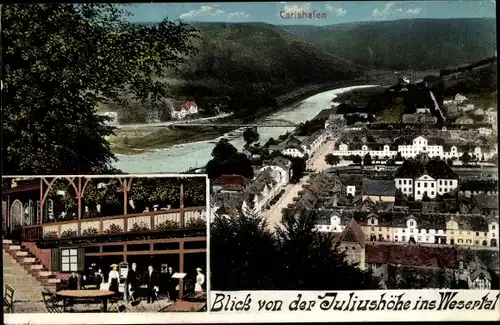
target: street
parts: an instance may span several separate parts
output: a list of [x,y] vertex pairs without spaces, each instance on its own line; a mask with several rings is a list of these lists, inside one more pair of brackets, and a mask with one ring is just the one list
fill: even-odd
[[[269,228],[274,231],[276,225],[278,225],[282,218],[282,209],[287,207],[289,204],[293,203],[293,199],[297,196],[303,185],[309,181],[309,175],[305,175],[297,184],[288,184],[285,188],[285,192],[275,205],[273,205],[270,209],[263,212],[263,216],[267,219]],[[307,169],[313,170],[316,172],[320,172],[330,167],[325,161],[325,156],[333,151],[336,140],[335,138],[323,144],[307,162]]]

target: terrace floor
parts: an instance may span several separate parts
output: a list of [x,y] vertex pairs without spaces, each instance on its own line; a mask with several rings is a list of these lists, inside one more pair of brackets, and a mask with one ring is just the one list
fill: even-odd
[[[118,306],[122,304],[126,306],[125,312],[152,312],[169,311],[165,309],[175,303],[165,300],[159,300],[148,304],[146,300],[141,300],[137,306],[133,306],[129,303],[119,301]],[[14,301],[14,313],[48,313],[43,301]],[[95,304],[76,304],[70,307],[67,307],[67,312],[81,313],[92,312],[96,313],[100,312],[101,305]],[[117,312],[117,310],[108,303],[108,309],[112,309],[108,312]]]

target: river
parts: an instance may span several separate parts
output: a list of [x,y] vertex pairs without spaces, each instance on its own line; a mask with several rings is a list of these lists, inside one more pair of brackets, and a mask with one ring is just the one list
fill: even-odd
[[[211,153],[216,139],[189,143],[155,151],[151,151],[135,155],[117,155],[118,160],[113,166],[127,173],[160,173],[164,172],[181,173],[193,168],[202,168],[211,158]],[[362,86],[353,86],[331,90],[314,95],[291,107],[282,110],[269,116],[270,119],[284,119],[298,124],[314,118],[321,110],[330,108],[333,100],[337,95],[351,90],[377,86],[375,85],[366,85]],[[277,138],[281,135],[294,129],[293,127],[258,127],[260,138],[259,142],[262,144],[266,142],[271,138]],[[239,150],[243,149],[244,141],[241,135],[232,138],[230,142]]]

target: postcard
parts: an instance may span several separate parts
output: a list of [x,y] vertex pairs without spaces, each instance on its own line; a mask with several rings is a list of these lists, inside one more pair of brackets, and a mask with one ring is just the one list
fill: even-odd
[[278,2],[1,5],[2,26],[2,216],[4,311],[6,324],[73,324],[164,323],[300,322],[437,320],[499,320],[500,261],[499,256],[497,66],[496,1],[355,1]]

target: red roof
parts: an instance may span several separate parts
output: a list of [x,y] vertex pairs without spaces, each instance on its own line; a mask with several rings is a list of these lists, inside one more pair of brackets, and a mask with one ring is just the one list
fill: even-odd
[[190,101],[185,101],[187,102],[174,102],[173,107],[174,110],[177,111],[189,110],[194,107],[195,109],[197,106],[194,102]]
[[441,266],[448,268],[454,268],[456,263],[457,251],[452,247],[421,246],[414,244],[403,245],[399,244],[390,245],[386,244],[367,244],[365,247],[365,259],[366,263],[386,264],[396,264],[420,267],[433,267],[437,268]]
[[363,230],[355,220],[351,220],[346,226],[339,236],[335,239],[335,242],[353,242],[358,243],[362,246],[366,245],[365,244],[365,236]]
[[224,189],[231,190],[243,190],[250,182],[250,180],[240,175],[222,175],[212,182],[213,185],[222,185]]

